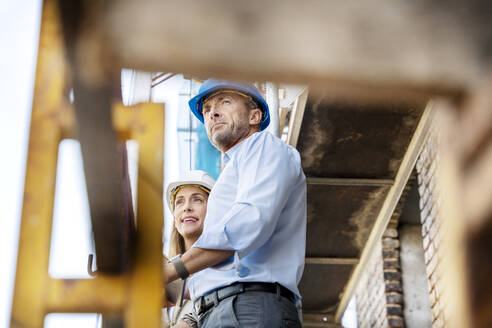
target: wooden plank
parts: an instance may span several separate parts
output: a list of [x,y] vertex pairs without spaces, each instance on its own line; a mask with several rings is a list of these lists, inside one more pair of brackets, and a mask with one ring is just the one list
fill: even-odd
[[482,147],[486,148],[488,143],[492,138],[492,74],[489,74],[488,78],[471,90],[469,96],[461,106],[463,112],[459,117],[456,128],[461,130],[460,137],[455,140],[459,154],[462,159],[464,165],[473,160],[481,153]]
[[486,148],[481,150],[483,153],[473,165],[469,166],[467,171],[465,174],[462,187],[463,189],[463,204],[464,214],[471,228],[478,229],[489,219],[492,212],[492,139]]
[[492,316],[490,309],[492,302],[492,286],[489,278],[492,273],[492,257],[490,252],[492,236],[492,204],[491,200],[492,190],[492,97],[491,92],[492,80],[490,75],[470,93],[469,99],[453,112],[448,110],[442,133],[444,137],[442,143],[439,187],[446,196],[443,200],[441,208],[443,221],[441,229],[445,229],[442,248],[446,250],[442,262],[446,275],[442,275],[445,283],[443,297],[450,300],[448,310],[452,317],[452,327],[461,327],[465,326],[483,328],[492,326]]
[[293,109],[292,109],[290,118],[288,131],[286,143],[294,147],[296,147],[299,136],[301,126],[305,108],[306,106],[309,90],[306,88],[299,96],[294,103]]
[[308,264],[315,264],[336,265],[353,265],[358,264],[359,260],[358,258],[344,258],[322,257],[306,257],[305,259],[305,263]]
[[393,213],[415,165],[417,158],[420,153],[429,130],[433,115],[433,102],[431,101],[427,106],[423,114],[406,152],[399,169],[394,183],[389,192],[378,215],[377,219],[364,248],[362,252],[360,262],[356,267],[346,287],[336,312],[336,322],[340,322],[343,314],[357,286],[357,284],[372,254],[374,248],[381,239],[388,223]]
[[[127,0],[111,1],[100,27],[105,33],[105,38],[114,48],[114,55],[124,67],[133,67],[154,71],[177,71],[202,76],[230,77],[251,80],[281,81],[322,86],[337,94],[363,94],[367,97],[378,95],[387,88],[392,90],[386,94],[395,97],[421,97],[436,93],[448,94],[463,90],[477,80],[485,66],[482,60],[487,54],[486,40],[490,40],[491,20],[479,19],[480,9],[454,0],[442,7],[431,1],[410,2],[402,0],[379,0],[376,8],[372,3],[309,0],[301,2],[293,0],[253,0],[245,2],[231,2],[227,0],[193,1],[148,0],[136,2]],[[468,11],[469,16],[461,14]]]
[[492,193],[492,90],[492,75],[471,92],[469,99],[462,106],[462,112],[456,123],[456,130],[459,131],[459,137],[455,135],[455,140],[458,146],[456,147],[463,172],[463,192],[464,202],[463,206],[464,212],[467,222],[473,224],[475,229],[480,229],[479,227],[492,211],[492,203],[490,200]]
[[444,219],[440,221],[441,239],[440,248],[443,252],[437,269],[443,272],[442,277],[441,299],[444,300],[443,309],[444,315],[447,320],[446,324],[451,328],[466,327],[480,327],[472,323],[472,319],[469,277],[469,268],[473,265],[467,255],[469,250],[467,246],[466,235],[467,222],[464,216],[462,169],[458,152],[456,139],[459,132],[456,122],[456,105],[448,101],[439,100],[436,104],[437,115],[439,126],[441,132],[440,143],[438,150],[439,164],[436,168],[436,185],[444,194],[439,209],[439,217]]
[[280,135],[282,135],[285,126],[287,115],[290,109],[286,108],[280,108],[279,121],[279,127]]
[[316,185],[344,186],[391,186],[394,181],[390,179],[373,179],[351,178],[327,178],[309,177],[305,180],[307,180],[307,184]]

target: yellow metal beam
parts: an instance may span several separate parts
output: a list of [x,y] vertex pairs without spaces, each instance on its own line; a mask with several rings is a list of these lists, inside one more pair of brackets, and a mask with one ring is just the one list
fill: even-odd
[[163,299],[162,253],[163,209],[163,184],[164,114],[163,106],[158,104],[140,104],[137,111],[132,111],[131,129],[132,133],[132,138],[139,143],[138,174],[137,213],[137,226],[136,245],[134,269],[131,273],[129,284],[128,306],[126,313],[127,328],[148,327],[160,327],[161,321],[161,311]]
[[123,276],[115,276],[99,275],[93,279],[49,279],[46,288],[47,292],[45,297],[45,313],[52,313],[57,312],[62,313],[120,313],[124,307],[126,302],[125,294],[127,277]]
[[29,151],[27,159],[25,184],[16,277],[12,307],[11,327],[42,327],[44,319],[44,297],[48,279],[48,270],[55,186],[58,146],[61,139],[61,131],[58,124],[56,114],[59,108],[63,107],[66,101],[63,96],[64,80],[66,67],[63,50],[60,26],[57,16],[57,9],[54,1],[46,0],[43,5],[42,16],[43,22],[40,33],[37,66],[29,142]]
[[77,137],[75,116],[66,96],[68,65],[65,59],[58,11],[55,0],[46,0],[43,5],[42,19],[28,153],[16,277],[12,307],[11,327],[27,328],[42,327],[46,313],[61,312],[92,312],[108,314],[116,318],[125,318],[125,327],[160,327],[163,296],[162,258],[164,107],[159,104],[141,104],[131,108],[120,105],[113,105],[113,126],[122,140],[135,139],[139,145],[139,155],[136,247],[132,269],[121,275],[99,275],[93,279],[50,279],[48,272],[57,162],[59,144],[62,138]]

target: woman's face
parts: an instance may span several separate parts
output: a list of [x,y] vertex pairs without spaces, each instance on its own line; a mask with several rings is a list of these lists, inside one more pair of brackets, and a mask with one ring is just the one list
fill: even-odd
[[182,235],[185,240],[187,239],[198,238],[201,234],[203,230],[203,223],[205,218],[207,206],[208,194],[203,190],[195,186],[184,186],[177,192],[174,202],[174,224],[180,235]]

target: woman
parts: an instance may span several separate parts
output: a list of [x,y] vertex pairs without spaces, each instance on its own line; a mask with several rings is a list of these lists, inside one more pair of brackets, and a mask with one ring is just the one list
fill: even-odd
[[[171,235],[169,254],[171,258],[188,250],[200,236],[203,230],[203,225],[206,213],[208,197],[215,181],[208,173],[198,170],[188,172],[176,181],[169,184],[166,195],[167,201],[174,218],[174,222]],[[163,323],[162,327],[192,327],[193,316],[192,301],[183,299],[184,281],[179,281],[178,292],[176,306],[163,310]],[[187,323],[183,322],[183,318]]]

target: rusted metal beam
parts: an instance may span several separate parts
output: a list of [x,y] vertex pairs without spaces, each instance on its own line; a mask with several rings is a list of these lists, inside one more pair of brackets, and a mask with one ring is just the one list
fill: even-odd
[[79,141],[80,141],[90,207],[91,219],[97,257],[97,267],[100,272],[117,273],[127,270],[130,266],[135,228],[131,203],[131,194],[127,168],[126,147],[116,138],[116,134],[113,129],[111,115],[111,99],[103,96],[98,100],[92,92],[86,93],[76,93],[75,109],[78,125]]
[[111,108],[113,101],[113,79],[115,67],[105,66],[106,54],[104,50],[105,45],[100,39],[97,30],[92,29],[87,25],[91,19],[95,19],[99,8],[96,1],[90,5],[82,1],[59,1],[64,33],[64,43],[71,70],[71,83],[74,94],[74,108],[79,142],[81,146],[95,246],[98,271],[108,273],[119,273],[129,269],[132,259],[135,227],[134,223],[125,146],[121,144],[113,127]]

